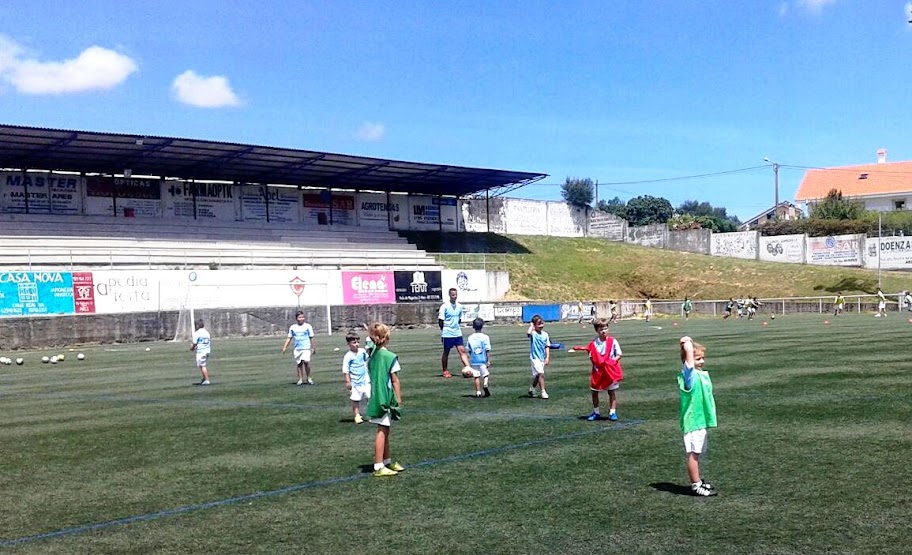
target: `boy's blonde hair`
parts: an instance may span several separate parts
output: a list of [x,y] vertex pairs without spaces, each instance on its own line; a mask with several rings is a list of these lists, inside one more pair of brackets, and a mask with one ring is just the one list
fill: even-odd
[[609,321],[605,318],[597,318],[592,321],[592,325],[597,333],[601,328],[609,328]]
[[[693,348],[694,353],[694,357],[697,358],[697,353],[702,353],[705,358],[706,351],[705,347],[701,344],[694,341],[691,341]],[[686,351],[683,344],[681,344],[681,361],[686,363]]]
[[391,331],[389,327],[382,323],[378,322],[371,325],[368,331],[370,336],[378,348],[386,345],[389,340]]

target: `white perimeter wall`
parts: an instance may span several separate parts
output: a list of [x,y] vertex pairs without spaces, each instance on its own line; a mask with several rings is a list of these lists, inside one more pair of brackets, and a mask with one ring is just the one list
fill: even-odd
[[794,263],[805,263],[805,245],[806,237],[803,233],[795,235],[767,236],[759,236],[759,259],[764,261]]
[[757,231],[747,231],[743,232],[738,232],[713,234],[711,238],[711,247],[710,254],[717,256],[721,256],[745,259],[757,259],[758,243],[758,239],[759,235]]

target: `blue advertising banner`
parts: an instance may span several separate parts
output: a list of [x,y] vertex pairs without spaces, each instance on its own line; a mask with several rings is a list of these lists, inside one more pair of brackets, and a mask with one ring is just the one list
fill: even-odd
[[522,308],[522,320],[527,323],[531,321],[532,317],[537,314],[541,316],[544,321],[549,322],[556,322],[561,320],[561,305],[553,304],[547,305],[524,305]]
[[0,272],[0,317],[9,317],[58,314],[75,314],[73,279],[71,272]]

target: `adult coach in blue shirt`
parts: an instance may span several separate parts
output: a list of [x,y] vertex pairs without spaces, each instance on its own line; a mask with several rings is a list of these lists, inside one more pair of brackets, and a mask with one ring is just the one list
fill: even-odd
[[448,290],[449,302],[444,302],[439,309],[438,318],[438,324],[441,330],[441,338],[443,346],[443,353],[441,359],[443,378],[451,378],[452,374],[448,370],[448,364],[449,354],[452,348],[456,348],[464,367],[469,366],[468,356],[464,346],[461,325],[461,321],[464,311],[463,306],[457,302],[458,289],[452,288]]

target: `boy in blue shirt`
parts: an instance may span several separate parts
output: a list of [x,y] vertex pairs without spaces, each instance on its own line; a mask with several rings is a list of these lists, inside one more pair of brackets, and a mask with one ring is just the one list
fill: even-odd
[[283,355],[291,343],[294,342],[293,352],[298,378],[296,385],[301,387],[305,382],[305,373],[306,375],[306,383],[314,386],[314,382],[311,378],[311,369],[310,364],[311,358],[315,351],[314,331],[312,326],[305,322],[306,318],[303,311],[298,310],[295,315],[296,319],[296,323],[290,326],[286,340],[282,348]]
[[476,318],[472,324],[475,332],[468,337],[467,342],[472,373],[474,379],[475,391],[476,397],[490,397],[489,382],[489,368],[491,364],[490,352],[491,350],[491,344],[489,336],[481,332],[485,321],[481,318]]
[[456,348],[464,368],[470,365],[464,345],[461,324],[464,308],[457,300],[458,292],[454,287],[448,290],[449,302],[444,302],[438,310],[438,324],[441,330],[441,339],[443,346],[443,353],[441,358],[442,374],[443,378],[451,378],[452,374],[448,370],[448,361],[451,348]]
[[530,340],[530,358],[532,377],[532,381],[528,393],[529,397],[535,397],[537,386],[540,390],[540,399],[548,399],[549,396],[545,388],[545,368],[550,362],[550,338],[547,332],[543,332],[544,322],[540,315],[533,315],[527,334]]
[[360,413],[360,404],[363,399],[369,400],[371,389],[370,379],[367,370],[368,355],[365,349],[359,347],[360,337],[355,333],[351,332],[345,337],[349,349],[343,357],[342,368],[346,389],[350,390],[350,399],[353,407],[354,423],[359,424],[364,421]]

